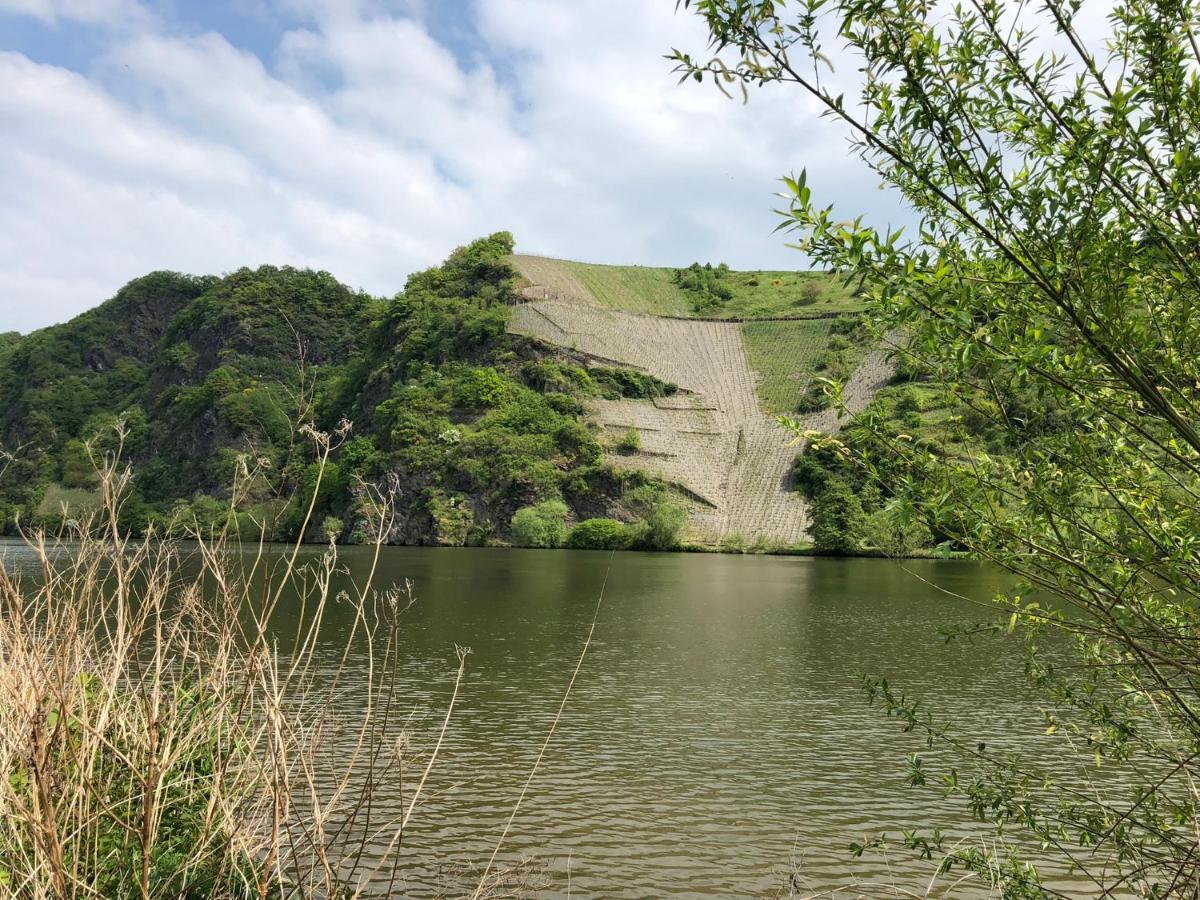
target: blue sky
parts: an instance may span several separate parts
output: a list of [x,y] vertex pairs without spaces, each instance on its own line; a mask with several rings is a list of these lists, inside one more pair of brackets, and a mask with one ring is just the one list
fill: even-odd
[[408,273],[440,261],[454,246],[499,228],[514,232],[520,250],[594,261],[670,265],[710,259],[743,268],[801,267],[805,261],[772,232],[779,175],[807,167],[811,182],[846,215],[865,213],[880,225],[902,217],[892,200],[849,153],[845,135],[794,92],[764,89],[745,107],[704,86],[678,86],[664,55],[673,45],[702,50],[704,33],[694,15],[676,12],[674,0],[367,0],[0,0],[0,286],[0,330],[27,330],[63,320],[111,296],[125,281],[156,268],[213,274],[268,262],[326,269],[353,286],[386,296],[400,290]]

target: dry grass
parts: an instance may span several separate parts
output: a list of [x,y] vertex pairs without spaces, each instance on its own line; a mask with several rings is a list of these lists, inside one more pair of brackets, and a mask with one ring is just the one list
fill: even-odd
[[[436,745],[424,760],[408,760],[394,692],[400,615],[410,599],[404,590],[373,587],[374,563],[366,580],[334,595],[331,585],[338,562],[333,547],[315,564],[300,566],[298,545],[280,559],[259,551],[247,560],[220,534],[188,544],[125,538],[116,520],[131,475],[114,456],[100,462],[103,512],[54,536],[26,535],[41,571],[23,578],[0,565],[0,845],[0,896],[18,898],[236,898],[389,896],[398,876],[398,848],[438,754]],[[350,605],[354,622],[339,666],[316,660],[318,632],[332,604]],[[420,772],[401,817],[383,821],[371,803],[371,786],[386,778],[402,778],[409,765]],[[368,674],[356,691],[357,712],[346,713],[341,676],[353,649],[355,668]],[[280,635],[276,614],[285,599],[304,610],[293,633]],[[376,563],[391,513],[389,496],[376,494]],[[338,437],[310,432],[322,462]],[[341,757],[334,762],[320,752],[336,727]],[[467,651],[459,650],[458,679],[462,676]]]

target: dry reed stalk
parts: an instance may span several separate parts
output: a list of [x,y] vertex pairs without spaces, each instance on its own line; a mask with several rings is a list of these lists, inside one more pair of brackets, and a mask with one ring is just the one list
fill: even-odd
[[[382,821],[370,798],[373,786],[403,773],[395,696],[400,614],[411,601],[411,590],[377,590],[372,583],[392,513],[392,496],[383,490],[374,493],[374,555],[367,581],[335,593],[336,550],[332,545],[318,561],[302,566],[299,546],[276,559],[261,544],[247,549],[226,529],[215,535],[192,534],[196,544],[124,536],[117,523],[131,476],[117,452],[96,461],[105,507],[97,519],[67,525],[59,535],[26,534],[39,571],[25,577],[0,567],[0,897],[65,900],[80,898],[240,898],[385,896],[396,883],[400,837],[419,796],[403,817]],[[352,625],[338,660],[318,660],[320,626],[334,603],[350,606]],[[355,682],[360,711],[345,713],[343,677],[353,653],[367,671]],[[282,633],[279,611],[285,596],[301,610],[294,632]],[[307,430],[324,465],[339,436]],[[319,752],[336,733],[340,758],[333,764]],[[437,760],[434,749],[424,767],[426,776]],[[466,655],[460,651],[456,694]],[[387,848],[380,858],[371,858],[371,848]]]

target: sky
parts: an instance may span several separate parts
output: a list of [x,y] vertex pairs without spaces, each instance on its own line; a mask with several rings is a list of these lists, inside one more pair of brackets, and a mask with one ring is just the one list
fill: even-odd
[[701,21],[668,0],[0,0],[0,331],[26,331],[67,319],[101,302],[134,277],[159,269],[215,274],[267,263],[324,269],[353,287],[386,297],[401,290],[408,274],[440,262],[454,247],[497,230],[512,231],[519,251],[598,262],[682,266],[696,260],[749,268],[801,268],[806,261],[776,233],[779,177],[806,167],[818,198],[880,226],[903,221],[903,212],[850,151],[846,134],[795,91],[777,87],[753,91],[749,104],[728,100],[709,85],[680,84],[665,56],[673,46],[701,52],[706,40]]

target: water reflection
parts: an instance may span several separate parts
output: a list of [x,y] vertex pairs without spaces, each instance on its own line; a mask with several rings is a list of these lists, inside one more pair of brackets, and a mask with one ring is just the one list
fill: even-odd
[[[963,821],[963,810],[904,784],[904,759],[918,745],[865,702],[858,673],[881,674],[959,716],[972,739],[997,741],[1017,725],[1036,727],[1036,710],[1027,702],[1015,647],[996,641],[945,644],[937,628],[986,619],[986,612],[935,590],[920,579],[984,600],[1000,587],[997,575],[973,563],[678,555],[394,548],[384,551],[378,575],[382,583],[412,580],[418,600],[403,618],[403,702],[421,714],[411,724],[419,743],[438,727],[456,670],[455,644],[472,647],[467,676],[440,761],[404,842],[404,893],[417,897],[456,889],[453,869],[486,861],[549,726],[587,633],[601,583],[609,578],[594,642],[563,720],[502,854],[505,866],[531,855],[549,867],[550,895],[565,894],[568,870],[574,896],[771,896],[789,859],[799,854],[810,886],[841,884],[853,873],[878,876],[878,862],[850,860],[848,844],[876,831]],[[323,635],[332,660],[351,626],[347,612],[334,607]],[[352,547],[342,554],[346,580],[363,577],[371,553]],[[929,865],[907,860],[889,876],[925,884]],[[400,783],[381,789],[376,804],[393,812],[401,807]],[[352,679],[345,693],[347,719],[357,711]],[[5,565],[19,564],[21,551],[9,545]],[[285,616],[280,629],[285,634],[297,624]]]

